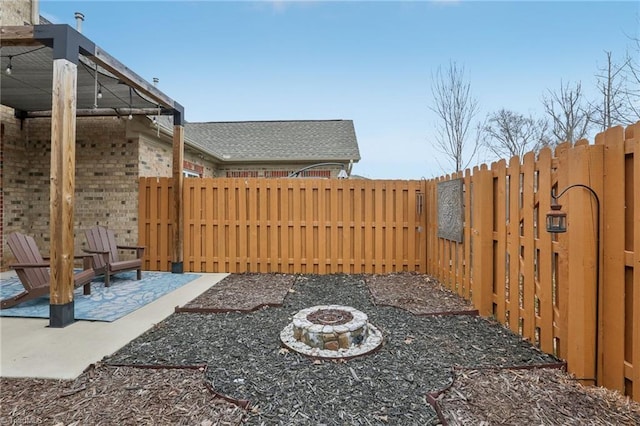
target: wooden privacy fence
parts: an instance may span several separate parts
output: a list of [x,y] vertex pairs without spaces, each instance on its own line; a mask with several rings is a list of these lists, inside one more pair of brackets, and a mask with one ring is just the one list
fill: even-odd
[[[618,126],[598,135],[593,146],[584,141],[514,158],[430,181],[408,181],[229,178],[184,180],[184,271],[198,272],[373,273],[412,271],[431,274],[451,289],[471,301],[484,316],[492,316],[545,351],[566,360],[570,371],[583,380],[616,389],[640,402],[640,122],[625,129]],[[171,207],[173,203],[172,178],[141,178],[139,196],[139,243],[146,246],[145,270],[171,270]],[[438,184],[455,179],[462,179],[464,218],[461,243],[438,237]],[[545,217],[551,206],[551,193],[560,194],[567,190],[558,200],[569,220],[567,233],[549,234],[545,227]],[[587,187],[597,195],[598,203]]]
[[[424,200],[425,181],[340,180],[332,179],[189,178],[184,180],[184,255],[184,270],[195,272],[266,272],[327,274],[332,273],[385,273],[403,271],[425,272],[426,251]],[[139,185],[139,243],[147,247],[144,267],[148,270],[171,270],[171,231],[170,208],[172,201],[172,178],[141,178]]]
[[[464,297],[471,299],[482,315],[492,316],[544,350],[566,360],[570,371],[578,377],[622,392],[640,402],[640,122],[625,129],[618,126],[598,135],[593,146],[582,140],[573,146],[564,143],[552,151],[544,148],[537,156],[530,152],[523,157],[481,166],[470,171],[429,181],[427,185],[427,272]],[[464,215],[463,241],[459,243],[438,237],[438,183],[461,178],[463,183]],[[567,233],[551,234],[546,231],[545,218],[551,204],[551,193],[558,194],[570,187],[558,201],[568,220]],[[589,187],[597,194],[600,204],[599,215],[595,197],[583,185]]]

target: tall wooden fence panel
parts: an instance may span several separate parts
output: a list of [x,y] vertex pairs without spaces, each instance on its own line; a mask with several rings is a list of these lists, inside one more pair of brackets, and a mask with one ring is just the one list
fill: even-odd
[[[588,383],[596,383],[623,392],[640,402],[640,123],[625,128],[613,128],[597,136],[594,145],[582,140],[574,145],[562,144],[553,151],[547,149],[493,164],[427,182],[427,271],[452,290],[470,299],[483,315],[492,316],[545,351],[566,360],[569,370]],[[437,233],[438,183],[463,177],[464,221],[464,240],[460,243],[439,238]],[[551,234],[546,231],[546,214],[551,208],[553,192],[567,217],[567,233]]]
[[[425,181],[398,181],[376,180],[221,178],[204,179],[184,179],[184,270],[195,272],[266,272],[327,274],[332,273],[386,273],[404,271],[426,272],[426,230]],[[148,248],[145,257],[145,269],[170,271],[171,243],[170,232],[171,178],[141,178],[140,185],[139,241]]]

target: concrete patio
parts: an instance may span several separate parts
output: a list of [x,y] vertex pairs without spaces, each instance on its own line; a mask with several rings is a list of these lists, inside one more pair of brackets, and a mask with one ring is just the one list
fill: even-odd
[[[49,328],[47,319],[0,317],[0,377],[18,377],[64,379],[75,379],[90,365],[113,353],[173,313],[175,308],[192,300],[227,276],[227,273],[201,273],[200,277],[145,306],[113,322],[78,321],[64,328]],[[1,276],[6,277],[13,272],[3,272]]]

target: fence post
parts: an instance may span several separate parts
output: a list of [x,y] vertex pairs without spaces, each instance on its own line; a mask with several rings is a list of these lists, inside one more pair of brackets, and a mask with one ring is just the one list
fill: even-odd
[[606,283],[601,290],[604,302],[602,308],[602,324],[607,333],[601,333],[602,341],[600,348],[602,352],[602,380],[600,384],[608,388],[624,392],[625,388],[625,328],[625,309],[621,309],[625,304],[625,226],[624,213],[626,208],[625,203],[625,185],[630,185],[625,180],[625,170],[624,131],[623,127],[614,127],[596,136],[596,144],[604,144],[604,170],[603,193],[601,197],[602,207],[603,238],[601,242],[603,253],[602,276],[606,278]]
[[[596,250],[601,250],[597,245],[598,238],[597,229],[596,201],[589,191],[582,188],[572,188],[566,195],[566,200],[558,199],[560,205],[565,203],[568,216],[567,229],[568,305],[568,324],[567,359],[569,371],[573,373],[579,378],[592,382],[601,371],[598,367],[601,363],[597,360],[598,342],[597,335],[600,317],[597,311],[598,304],[596,295],[599,279],[596,275],[598,271]],[[577,184],[586,185],[593,189],[597,194],[602,194],[603,172],[603,146],[579,145],[569,150],[568,154],[569,186]],[[558,188],[559,192],[565,188]]]
[[472,180],[472,209],[471,213],[472,233],[472,254],[473,258],[472,267],[472,297],[474,305],[482,316],[491,316],[493,312],[493,189],[492,173],[484,164],[481,169],[474,169]]

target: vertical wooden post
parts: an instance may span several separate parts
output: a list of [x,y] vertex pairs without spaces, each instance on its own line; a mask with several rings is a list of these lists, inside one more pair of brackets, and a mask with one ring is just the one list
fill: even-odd
[[538,264],[538,274],[537,293],[539,301],[539,312],[538,325],[540,329],[539,341],[540,349],[547,353],[554,353],[554,320],[553,287],[552,268],[554,257],[551,234],[546,231],[545,226],[546,213],[550,210],[552,179],[552,154],[550,148],[544,148],[539,152],[538,161],[538,184],[537,188],[538,198],[538,238],[537,247],[539,251]]
[[507,305],[508,317],[508,325],[513,332],[519,334],[520,330],[520,286],[520,218],[521,214],[520,201],[520,185],[521,167],[519,157],[515,156],[510,159],[508,167],[509,183],[508,202],[509,210],[508,214],[507,245],[507,250],[509,258],[508,280],[509,286],[509,300]]
[[494,232],[496,237],[494,241],[494,276],[496,299],[494,303],[493,314],[496,320],[504,324],[506,323],[506,279],[508,271],[506,269],[507,237],[507,227],[506,208],[507,204],[506,187],[506,160],[501,160],[492,165],[494,200]]
[[491,316],[493,312],[493,193],[493,186],[492,173],[484,164],[482,170],[475,169],[473,179],[473,204],[472,208],[473,220],[473,269],[472,296],[474,305],[481,316]]
[[172,254],[172,266],[171,264],[172,273],[183,273],[183,236],[184,232],[183,225],[183,192],[184,180],[183,171],[184,149],[184,128],[181,116],[177,121],[174,116],[173,149],[173,160],[172,164],[173,184],[173,204],[172,245],[173,249]]
[[59,328],[74,322],[74,302],[73,298],[74,282],[74,200],[75,178],[76,97],[77,75],[77,65],[65,58],[53,60],[51,135],[51,171],[50,194],[50,256],[51,260],[50,313],[50,326]]
[[[587,189],[577,187],[570,190],[566,195],[568,220],[567,224],[568,244],[568,337],[567,360],[569,370],[579,378],[583,378],[594,384],[593,379],[597,380],[596,372],[601,373],[597,366],[601,363],[596,358],[598,322],[596,291],[599,280],[596,254],[598,237],[597,227],[596,201]],[[603,147],[582,145],[569,150],[568,162],[570,185],[580,184],[588,186],[597,193],[602,193],[603,165],[602,157]]]
[[601,385],[624,393],[624,366],[625,332],[624,328],[625,318],[625,294],[625,264],[624,260],[625,244],[625,223],[624,219],[625,203],[625,169],[624,132],[622,127],[616,127],[596,136],[596,144],[604,144],[604,172],[603,194],[601,198],[602,204],[603,239],[601,243],[603,251],[603,277],[607,277],[606,284],[602,286],[603,303],[602,308],[602,328],[608,331],[602,335],[603,364]]

